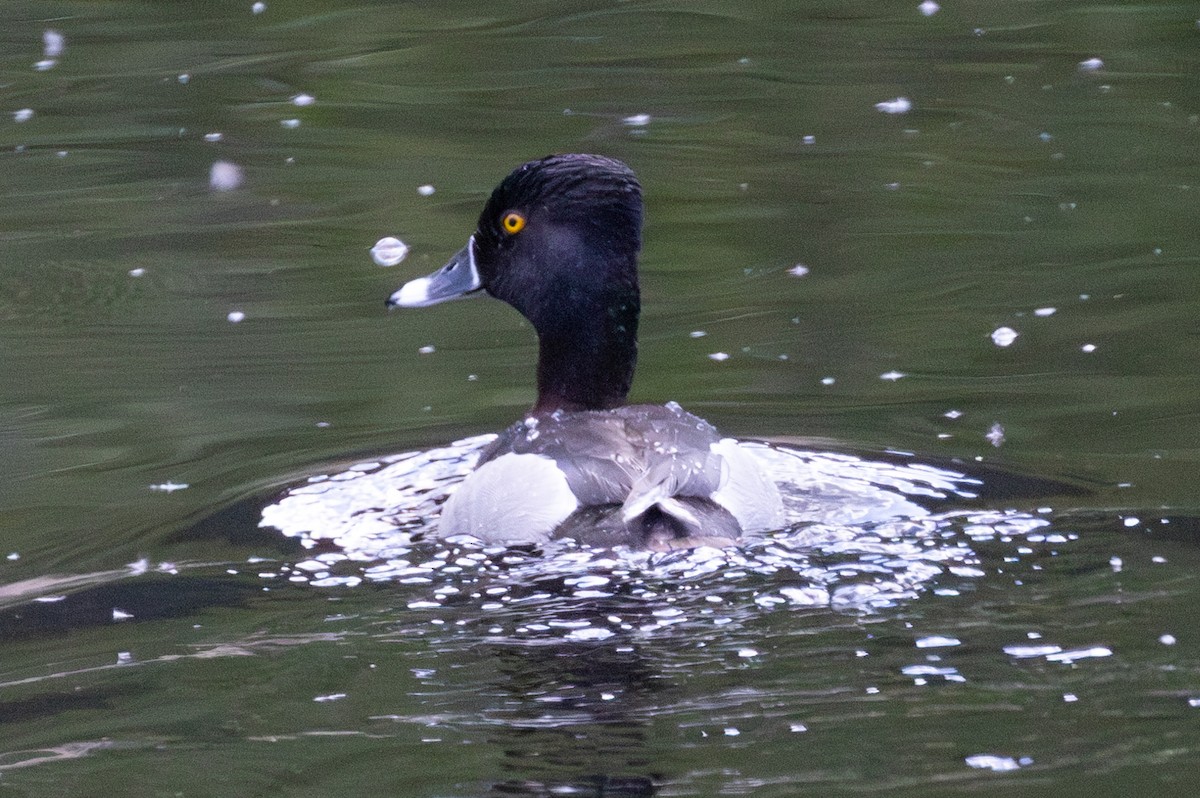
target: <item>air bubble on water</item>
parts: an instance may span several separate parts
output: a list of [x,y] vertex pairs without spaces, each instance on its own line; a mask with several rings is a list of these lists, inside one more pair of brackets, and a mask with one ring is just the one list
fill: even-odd
[[370,250],[373,261],[381,267],[389,267],[397,265],[404,260],[409,251],[409,246],[399,239],[389,236],[379,239]]
[[932,648],[951,647],[958,646],[962,644],[958,638],[943,636],[934,635],[920,638],[915,641],[915,646],[920,649]]
[[999,347],[1007,347],[1014,343],[1020,334],[1010,327],[1003,326],[998,328],[991,333],[991,338],[994,344]]

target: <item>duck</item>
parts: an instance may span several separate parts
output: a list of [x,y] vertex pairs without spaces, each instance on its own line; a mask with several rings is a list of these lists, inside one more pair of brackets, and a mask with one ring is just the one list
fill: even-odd
[[408,281],[386,299],[388,308],[420,308],[483,293],[509,304],[529,321],[537,337],[536,399],[530,411],[484,447],[474,468],[442,504],[435,528],[438,536],[468,535],[490,544],[539,546],[568,537],[586,545],[656,551],[737,545],[747,536],[777,527],[783,514],[780,492],[750,448],[677,404],[627,404],[636,364],[640,298],[638,262],[642,241],[643,203],[641,186],[633,170],[620,160],[593,154],[555,154],[517,166],[491,193],[465,246],[435,273]]

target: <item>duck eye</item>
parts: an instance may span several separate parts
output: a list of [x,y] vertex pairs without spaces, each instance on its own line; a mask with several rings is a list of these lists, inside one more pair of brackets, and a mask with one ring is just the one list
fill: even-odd
[[515,234],[521,231],[526,225],[526,219],[522,214],[515,212],[508,212],[502,218],[501,223],[505,231],[510,234]]

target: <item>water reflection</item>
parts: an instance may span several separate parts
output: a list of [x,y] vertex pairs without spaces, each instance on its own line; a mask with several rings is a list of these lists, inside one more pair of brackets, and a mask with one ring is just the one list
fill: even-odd
[[497,673],[490,686],[495,699],[481,721],[493,726],[489,740],[504,752],[501,767],[506,777],[496,786],[496,792],[538,796],[565,789],[564,775],[575,772],[577,787],[598,795],[649,795],[664,774],[655,772],[653,752],[656,746],[648,719],[655,705],[653,699],[665,690],[661,668],[631,646],[612,647],[512,644],[493,643],[479,651],[496,664]]

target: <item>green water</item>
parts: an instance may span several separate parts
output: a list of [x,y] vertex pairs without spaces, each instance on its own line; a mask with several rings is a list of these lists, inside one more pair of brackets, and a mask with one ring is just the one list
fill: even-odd
[[[1200,427],[1196,308],[1200,297],[1200,9],[1191,3],[951,2],[928,18],[911,2],[422,2],[351,5],[277,0],[255,15],[249,2],[5,2],[0,28],[0,508],[0,566],[0,795],[534,795],[607,777],[653,783],[661,795],[931,794],[1190,795],[1200,737],[1200,595],[1196,481]],[[507,425],[532,402],[533,334],[509,307],[480,300],[388,315],[382,302],[404,279],[433,270],[462,245],[490,188],[518,162],[562,150],[619,156],[640,173],[648,200],[637,401],[675,400],[733,434],[975,460],[1088,488],[1052,505],[1055,532],[1078,537],[1013,563],[1013,547],[980,545],[984,577],[865,618],[815,609],[755,613],[755,596],[779,586],[770,573],[724,597],[727,622],[632,634],[589,645],[515,632],[540,618],[663,612],[648,598],[583,608],[562,597],[482,615],[475,604],[434,614],[408,608],[413,589],[387,583],[335,591],[274,583],[248,557],[288,558],[286,543],[227,519],[196,534],[193,524],[232,502],[369,454],[428,448]],[[966,680],[916,680],[904,668],[927,661],[913,640],[936,633],[961,640],[938,653]],[[1002,647],[1039,641],[1112,652],[1067,663],[1005,655]],[[387,234],[413,247],[400,267],[376,267],[367,250]],[[210,167],[219,159],[240,165],[245,183],[231,192],[209,190]],[[1009,773],[969,766],[975,754],[1031,759]],[[67,37],[54,67],[38,71],[46,29]],[[139,559],[177,564],[183,576],[121,573]],[[908,114],[884,115],[874,104],[909,97]],[[1004,348],[989,337],[1002,326],[1020,334]],[[1005,433],[999,448],[984,438],[996,423]]]

